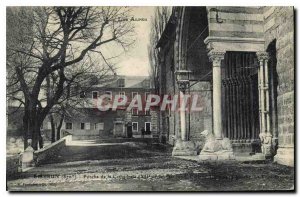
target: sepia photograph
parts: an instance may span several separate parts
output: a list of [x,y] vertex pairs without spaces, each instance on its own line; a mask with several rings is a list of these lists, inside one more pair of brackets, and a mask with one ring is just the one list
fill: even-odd
[[37,191],[80,191],[191,192],[295,192],[295,146],[296,142],[295,57],[295,8],[291,6],[220,6],[212,2],[212,6],[126,6],[59,6],[6,6],[6,57],[6,132],[2,134],[6,141],[6,190],[10,192]]

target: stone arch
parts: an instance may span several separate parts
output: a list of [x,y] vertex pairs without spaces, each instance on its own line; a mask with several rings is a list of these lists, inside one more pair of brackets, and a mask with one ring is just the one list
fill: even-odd
[[204,75],[211,67],[207,54],[207,50],[206,45],[203,41],[208,37],[209,31],[209,27],[208,12],[207,8],[202,6],[203,7],[183,7],[177,8],[176,13],[176,17],[178,21],[176,29],[176,40],[175,44],[174,53],[176,69],[184,70],[189,69],[195,73]]
[[[202,6],[203,7],[175,7],[175,17],[177,22],[176,27],[174,50],[174,63],[176,68],[174,72],[181,76],[177,82],[178,88],[176,91],[179,91],[180,95],[187,94],[196,94],[205,100],[204,112],[186,113],[181,112],[179,116],[180,118],[180,129],[176,135],[180,135],[182,140],[189,140],[197,138],[200,139],[200,132],[206,129],[211,130],[212,124],[211,115],[212,110],[211,105],[211,87],[210,85],[211,75],[207,75],[212,69],[211,63],[209,60],[207,52],[207,47],[204,41],[208,36],[209,32],[209,28],[208,27],[209,23],[208,19],[207,8]],[[180,78],[185,75],[181,73],[190,73],[188,83],[186,79]],[[195,125],[191,122],[200,122],[201,123]],[[203,76],[207,77],[203,81]],[[207,92],[201,91],[199,90],[204,90]]]

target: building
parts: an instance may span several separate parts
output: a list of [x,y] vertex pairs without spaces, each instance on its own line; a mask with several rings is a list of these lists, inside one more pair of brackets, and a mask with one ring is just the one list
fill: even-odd
[[[141,137],[141,130],[144,126],[146,137],[156,137],[157,133],[155,116],[157,112],[150,109],[149,111],[140,111],[135,108],[127,112],[127,107],[131,100],[137,95],[139,95],[145,100],[148,94],[153,93],[153,89],[150,85],[150,81],[148,77],[138,76],[115,76],[114,79],[106,83],[94,85],[87,90],[89,91],[83,91],[79,90],[78,99],[85,99],[85,106],[80,105],[76,106],[76,109],[69,110],[64,120],[62,128],[62,132],[66,132],[73,135],[74,139],[82,139],[116,137],[128,137],[128,127],[131,127],[133,137]],[[106,95],[108,98],[108,102],[112,103],[118,96],[127,96],[127,101],[125,105],[114,110],[113,111],[112,106],[107,110],[99,110],[98,105],[100,95]],[[50,122],[44,122],[44,130],[50,130],[51,126]]]
[[[202,111],[193,113],[161,112],[159,117],[160,136],[176,146],[177,142],[188,144],[193,141],[198,141],[202,139],[201,134],[203,130],[211,130],[218,141],[226,137],[230,139],[235,155],[256,155],[268,159],[273,159],[280,164],[294,165],[294,79],[294,7],[174,7],[168,23],[157,45],[162,60],[159,66],[160,94],[197,94],[201,97]],[[175,154],[184,155],[192,155],[196,153],[187,149]]]
[[[149,77],[141,76],[121,76],[117,75],[103,83],[94,85],[83,90],[74,88],[73,91],[77,91],[75,100],[78,100],[78,104],[74,105],[66,110],[65,116],[62,123],[61,132],[60,136],[63,136],[67,134],[72,134],[75,139],[92,139],[99,138],[122,137],[128,137],[128,129],[132,130],[132,137],[136,138],[141,136],[141,130],[144,126],[146,138],[157,138],[157,111],[151,109],[147,111],[143,110],[133,109],[127,112],[127,108],[134,96],[140,95],[142,100],[145,101],[147,96],[153,92],[150,82]],[[8,135],[18,135],[22,136],[22,121],[18,121],[23,117],[22,109],[19,109],[17,103],[10,103],[8,107],[9,112],[13,112],[14,110],[18,110],[17,113],[12,113],[8,117]],[[112,106],[107,110],[99,110],[98,105],[100,95],[105,95],[109,98],[107,102],[112,103],[117,96],[122,95],[127,96],[127,103],[113,111]],[[51,140],[51,123],[49,117],[45,118],[42,128],[42,133],[45,139],[43,140]],[[55,128],[59,123],[59,118],[61,117],[54,115]]]

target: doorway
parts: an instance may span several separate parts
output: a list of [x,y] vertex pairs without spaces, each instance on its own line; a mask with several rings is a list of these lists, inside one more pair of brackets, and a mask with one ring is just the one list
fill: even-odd
[[150,135],[151,133],[151,122],[145,122],[145,133],[146,135]]
[[235,152],[246,152],[251,153],[260,152],[259,133],[260,133],[259,116],[259,105],[258,82],[258,67],[256,55],[254,52],[226,52],[222,67],[222,101],[223,135],[232,141]]

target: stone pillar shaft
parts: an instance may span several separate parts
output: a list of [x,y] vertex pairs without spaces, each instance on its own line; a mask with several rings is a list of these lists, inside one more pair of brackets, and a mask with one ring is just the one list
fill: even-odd
[[265,52],[258,52],[257,54],[259,62],[258,76],[259,88],[259,98],[260,106],[261,126],[261,133],[271,133],[270,128],[270,123],[269,104],[269,90],[268,71],[268,54]]
[[258,77],[260,82],[259,85],[260,96],[259,100],[260,104],[260,113],[261,121],[260,125],[261,123],[261,129],[260,127],[261,132],[265,132],[265,104],[264,100],[265,102],[264,86],[265,86],[264,81],[264,74],[263,61],[258,62],[260,63],[259,70],[259,75]]
[[257,55],[259,63],[258,77],[259,85],[259,89],[260,95],[259,93],[260,111],[260,138],[262,145],[262,153],[266,156],[271,156],[272,154],[272,133],[270,127],[270,123],[269,102],[269,91],[268,70],[268,54],[265,52],[257,52]]
[[260,75],[261,77],[260,72],[261,74],[261,68],[259,67],[261,67],[259,64],[258,69],[258,95],[259,103],[258,101],[259,107],[259,125],[261,130],[262,126],[262,113],[261,115],[262,110],[261,97],[262,97],[261,94],[262,94],[261,87],[261,82],[260,77],[261,79]]
[[[208,55],[213,66],[212,70],[213,84],[213,133],[216,140],[212,140],[207,136],[211,135],[208,130],[201,133],[207,137],[204,145],[199,155],[200,160],[231,160],[235,158],[233,152],[232,145],[229,139],[223,139],[222,122],[222,90],[221,92],[222,87],[221,64],[224,58],[225,52],[210,51]],[[225,147],[224,144],[228,144]]]
[[217,52],[211,51],[209,54],[210,59],[213,65],[212,71],[213,83],[213,132],[216,138],[217,139],[221,139],[223,138],[222,133],[222,115],[221,94],[222,96],[221,87],[222,83],[221,82],[221,62],[224,58],[224,56],[225,52]]
[[214,61],[213,64],[213,130],[216,138],[218,139],[222,139],[222,122],[221,103],[221,70],[220,61]]
[[265,60],[265,67],[264,65],[265,73],[265,87],[264,85],[265,95],[266,103],[265,107],[266,111],[265,109],[266,119],[266,129],[267,133],[270,133],[270,115],[269,110],[270,112],[269,107],[269,89],[268,72],[268,60]]
[[181,138],[184,142],[185,141],[187,140],[186,125],[186,116],[185,111],[184,108],[183,110],[181,106],[184,105],[185,105],[184,100],[184,95],[183,91],[180,91],[180,121],[181,134]]

